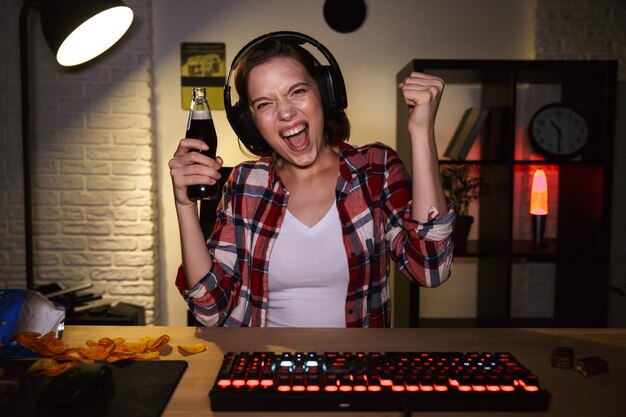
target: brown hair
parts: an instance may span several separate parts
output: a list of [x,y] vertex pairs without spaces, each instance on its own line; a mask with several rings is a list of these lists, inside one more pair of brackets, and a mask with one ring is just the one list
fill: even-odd
[[[268,38],[253,47],[245,54],[237,65],[234,76],[234,84],[242,105],[249,106],[248,84],[249,76],[253,68],[278,57],[293,59],[302,64],[310,76],[317,81],[321,96],[326,93],[320,85],[317,75],[321,66],[318,60],[308,51],[295,42],[273,38]],[[335,145],[340,142],[348,140],[350,133],[350,123],[344,111],[340,111],[336,117],[329,117],[326,109],[324,109],[325,119],[325,132],[327,136],[327,142],[331,145]],[[269,145],[267,154],[272,153]],[[326,101],[322,96],[322,103]]]

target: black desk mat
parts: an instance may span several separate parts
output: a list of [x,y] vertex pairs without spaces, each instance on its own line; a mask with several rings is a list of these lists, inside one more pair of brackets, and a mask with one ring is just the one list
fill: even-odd
[[[152,361],[121,361],[106,365],[111,368],[115,391],[114,396],[103,406],[91,407],[76,414],[80,416],[99,417],[160,417],[163,411],[187,367],[187,362],[178,360],[156,360]],[[0,361],[1,373],[0,378],[0,416],[23,417],[32,417],[47,416],[47,410],[37,410],[36,400],[42,389],[51,378],[40,375],[26,372],[33,360]],[[19,381],[18,391],[10,390],[6,381]]]

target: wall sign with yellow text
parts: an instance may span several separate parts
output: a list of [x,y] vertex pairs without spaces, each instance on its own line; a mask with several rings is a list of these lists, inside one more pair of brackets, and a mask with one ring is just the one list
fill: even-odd
[[225,53],[225,43],[181,43],[181,103],[184,110],[189,110],[192,97],[192,89],[195,87],[206,87],[207,91],[206,95],[209,105],[212,110],[224,109],[223,98],[223,92],[225,81],[226,70]]

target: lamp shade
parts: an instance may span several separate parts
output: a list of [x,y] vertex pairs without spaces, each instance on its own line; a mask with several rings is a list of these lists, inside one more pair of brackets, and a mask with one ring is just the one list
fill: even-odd
[[41,22],[44,35],[48,44],[55,54],[59,64],[63,66],[73,66],[81,64],[96,57],[111,47],[124,35],[131,25],[133,18],[133,11],[120,0],[43,0],[41,4]]

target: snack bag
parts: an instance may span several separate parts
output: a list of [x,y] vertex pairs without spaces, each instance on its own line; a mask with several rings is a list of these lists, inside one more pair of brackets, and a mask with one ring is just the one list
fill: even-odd
[[17,289],[0,290],[0,359],[4,359],[37,356],[36,354],[13,340],[15,334],[21,332],[36,332],[43,334],[53,331],[57,337],[61,337],[65,315],[64,308],[55,304],[36,291]]

